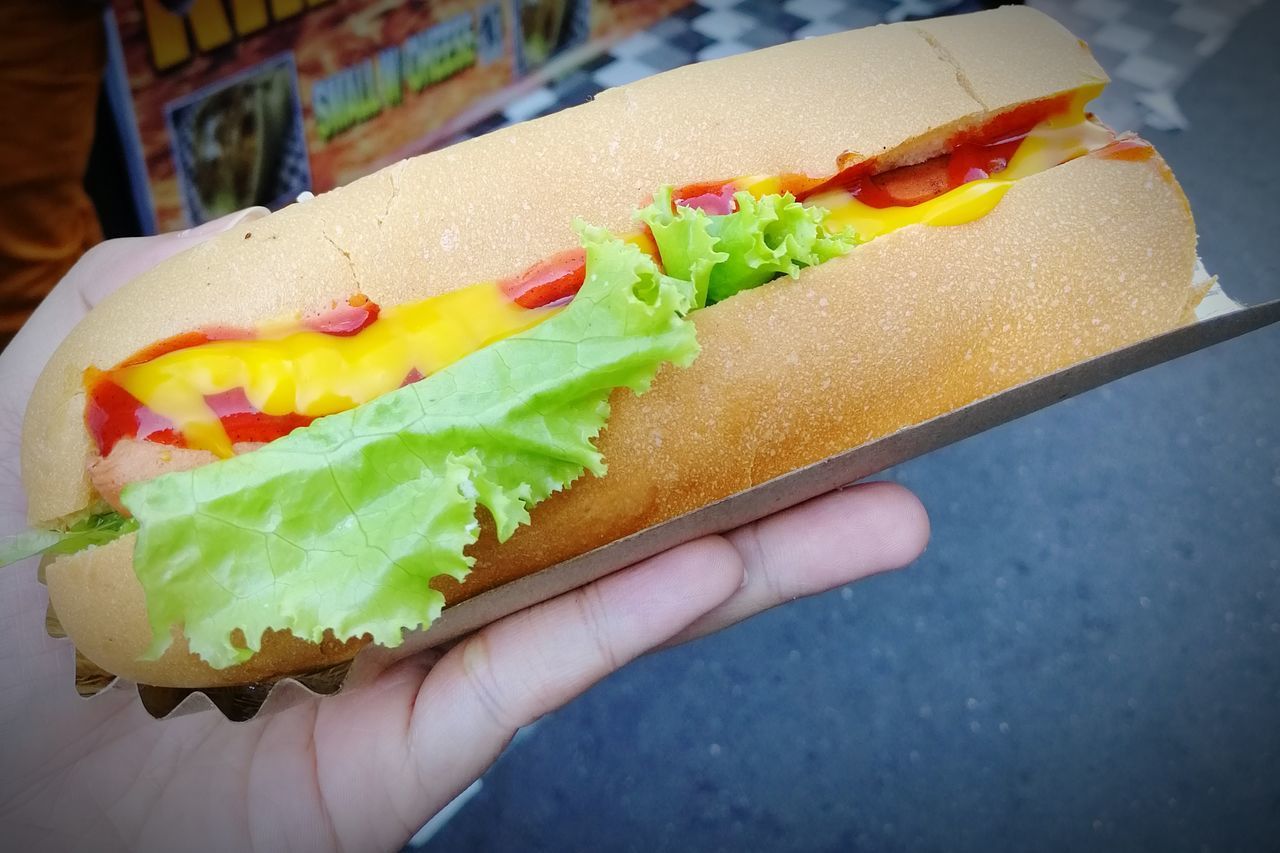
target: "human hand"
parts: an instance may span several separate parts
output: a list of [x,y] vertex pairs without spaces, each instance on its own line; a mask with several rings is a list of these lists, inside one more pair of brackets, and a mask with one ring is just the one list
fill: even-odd
[[[620,666],[657,646],[696,638],[788,600],[826,590],[910,562],[922,551],[928,537],[928,519],[916,498],[896,484],[872,483],[835,492],[737,530],[687,543],[578,590],[508,617],[463,640],[446,653],[430,652],[400,661],[364,689],[302,703],[248,723],[231,723],[212,712],[158,721],[146,714],[133,691],[113,688],[87,701],[75,694],[72,645],[45,633],[46,592],[37,580],[34,558],[0,572],[0,823],[17,850],[80,849],[394,850],[492,763],[518,728],[559,707]],[[263,211],[251,209],[184,233],[107,242],[89,253],[61,282],[0,357],[0,535],[27,525],[17,462],[22,414],[39,371],[70,328],[107,293],[161,260]]]

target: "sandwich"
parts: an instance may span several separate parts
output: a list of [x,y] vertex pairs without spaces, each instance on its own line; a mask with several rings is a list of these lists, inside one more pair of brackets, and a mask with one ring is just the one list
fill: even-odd
[[51,609],[82,655],[106,672],[144,684],[195,689],[266,682],[347,661],[368,644],[395,648],[448,607],[821,460],[1046,374],[1190,323],[1205,292],[1189,205],[1167,165],[1145,140],[1106,128],[1087,109],[1108,80],[1083,43],[1038,11],[1011,7],[971,15],[846,32],[683,68],[602,93],[590,103],[401,163],[228,232],[159,265],[100,303],[59,348],[40,378],[25,419],[22,463],[32,531],[0,548],[11,559],[42,551]]

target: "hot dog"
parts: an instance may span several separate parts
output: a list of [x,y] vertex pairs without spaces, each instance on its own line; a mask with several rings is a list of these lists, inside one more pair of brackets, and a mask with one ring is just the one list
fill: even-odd
[[107,671],[148,684],[195,687],[254,682],[347,659],[371,640],[390,645],[449,605],[836,453],[1035,377],[1188,322],[1204,289],[1193,283],[1195,232],[1188,205],[1166,165],[1145,141],[1114,134],[1088,117],[1085,106],[1107,80],[1084,46],[1039,12],[1015,9],[841,34],[678,70],[603,94],[591,104],[406,162],[222,236],[157,267],[99,305],[52,358],[28,409],[22,459],[33,527],[89,531],[86,548],[53,557],[45,569],[53,610],[82,653]]

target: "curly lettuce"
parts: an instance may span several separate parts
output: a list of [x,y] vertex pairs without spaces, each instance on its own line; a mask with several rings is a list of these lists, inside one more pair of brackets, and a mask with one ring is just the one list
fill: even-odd
[[138,530],[133,566],[145,592],[153,642],[146,655],[153,659],[170,647],[173,626],[181,626],[192,650],[217,669],[243,662],[257,652],[266,629],[285,630],[311,641],[369,635],[377,643],[395,647],[405,631],[432,623],[445,603],[430,582],[444,574],[462,581],[473,563],[464,550],[478,538],[478,508],[488,511],[501,541],[529,520],[529,509],[587,472],[600,477],[607,468],[593,441],[607,421],[611,391],[624,387],[643,394],[662,364],[688,365],[699,351],[689,311],[846,253],[857,243],[851,234],[833,233],[823,225],[827,211],[799,204],[789,195],[735,195],[737,210],[724,216],[672,205],[668,187],[637,215],[653,232],[663,267],[635,246],[599,230],[580,225],[588,265],[584,287],[562,312],[521,334],[496,342],[426,378],[346,412],[329,416],[251,453],[126,487],[121,498],[133,517],[112,513],[89,516],[61,532],[34,531],[0,542],[0,565],[38,553],[69,553]]
[[657,192],[653,203],[635,215],[651,229],[667,274],[693,281],[698,307],[722,301],[743,290],[752,289],[782,275],[797,276],[801,270],[850,252],[859,242],[853,232],[832,232],[823,224],[828,214],[823,207],[802,205],[790,194],[770,194],[758,199],[746,192],[735,193],[736,211],[714,216],[700,209],[673,205],[671,186]]
[[126,487],[121,498],[140,524],[133,565],[145,591],[154,641],[147,655],[154,659],[170,645],[172,625],[181,625],[192,650],[217,669],[245,660],[258,650],[264,629],[288,629],[296,636],[319,642],[327,629],[343,638],[369,634],[376,643],[395,647],[405,631],[434,621],[445,601],[429,584],[441,574],[463,580],[473,560],[463,552],[478,536],[477,507],[489,511],[502,541],[529,519],[528,509],[588,471],[599,477],[607,468],[593,442],[609,414],[609,395],[616,387],[644,393],[662,364],[688,365],[698,352],[693,324],[685,317],[694,305],[691,283],[662,274],[652,259],[635,247],[583,226],[588,275],[580,292],[564,311],[524,333],[491,344],[427,378],[346,412],[323,418],[252,453]]
[[124,517],[113,510],[89,515],[72,523],[64,530],[33,530],[0,539],[0,567],[37,555],[67,554],[106,543],[137,528],[136,520]]

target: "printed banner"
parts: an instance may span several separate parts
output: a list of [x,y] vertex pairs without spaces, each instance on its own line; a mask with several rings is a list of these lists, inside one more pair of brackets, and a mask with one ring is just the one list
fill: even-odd
[[542,80],[605,49],[614,40],[642,28],[687,4],[687,0],[178,0],[113,0],[112,95],[129,154],[136,200],[149,230],[166,230],[199,223],[249,205],[282,206],[304,191],[320,192],[352,180],[394,160],[438,146]]

